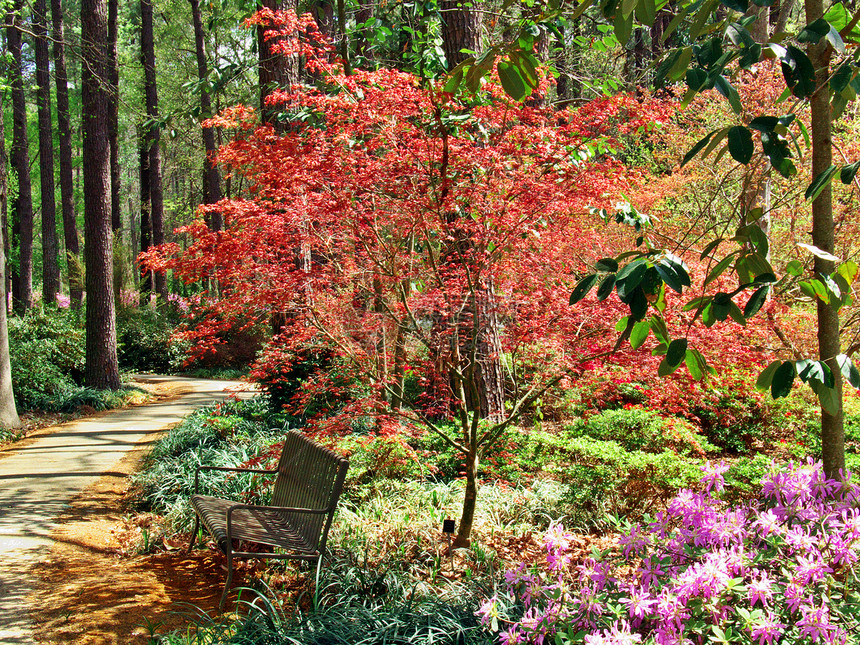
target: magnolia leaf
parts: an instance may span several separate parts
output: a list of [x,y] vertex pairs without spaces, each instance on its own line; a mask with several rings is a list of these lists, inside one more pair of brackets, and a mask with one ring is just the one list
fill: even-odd
[[763,392],[770,388],[775,373],[782,363],[782,361],[777,360],[770,363],[759,375],[755,384],[756,389]]
[[693,148],[685,154],[680,165],[682,167],[697,155],[710,141],[719,130],[715,130],[709,133],[693,146]]
[[602,258],[595,263],[594,268],[599,271],[614,273],[618,271],[619,267],[618,261],[612,258]]
[[664,320],[660,316],[652,315],[651,320],[651,328],[655,336],[662,344],[668,345],[669,339],[669,335],[667,326]]
[[840,179],[841,183],[845,184],[849,184],[853,181],[860,166],[860,160],[851,164],[843,166],[840,171]]
[[616,281],[616,277],[614,274],[610,274],[603,279],[598,288],[596,294],[597,301],[602,301],[609,297],[613,290]]
[[787,273],[795,277],[802,275],[804,269],[802,264],[797,260],[792,260],[787,264],[785,269]]
[[701,253],[700,256],[700,260],[705,259],[711,252],[715,250],[724,239],[725,238],[717,238],[709,243]]
[[632,294],[628,303],[633,319],[637,320],[641,320],[646,316],[648,305],[648,301],[643,290],[641,288],[637,288]]
[[646,261],[643,259],[639,259],[627,264],[618,271],[616,278],[618,286],[618,292],[620,296],[625,297],[632,293],[636,287],[640,284],[648,268]]
[[829,387],[818,381],[810,381],[809,384],[818,397],[821,407],[828,413],[832,415],[838,414],[841,402],[838,395],[837,390],[833,387]]
[[615,331],[620,333],[626,330],[629,320],[630,319],[626,316],[618,321],[615,326]]
[[761,309],[767,298],[770,288],[769,284],[759,288],[751,295],[744,308],[743,313],[744,318],[750,318],[756,314]]
[[718,75],[714,80],[714,88],[727,99],[733,111],[739,115],[742,111],[742,106],[738,92],[730,82],[723,75]]
[[830,165],[829,167],[817,175],[807,188],[805,192],[805,199],[808,201],[814,201],[818,196],[830,182],[838,170],[838,167],[834,165]]
[[687,350],[685,354],[685,363],[690,373],[694,380],[698,381],[702,379],[704,375],[696,355],[695,350]]
[[665,360],[675,367],[679,366],[684,359],[687,349],[688,342],[686,338],[680,338],[674,340],[669,344]]
[[748,129],[742,126],[735,126],[729,129],[728,135],[728,144],[729,152],[733,159],[742,165],[746,165],[751,161],[754,151],[754,146],[751,133]]
[[709,284],[718,278],[731,264],[734,258],[734,254],[731,254],[722,260],[709,272],[704,281],[703,288],[707,288]]
[[598,276],[596,274],[592,274],[581,279],[574,288],[569,299],[569,304],[573,305],[582,300],[587,294],[598,280]]
[[857,276],[860,271],[860,267],[853,261],[849,260],[839,265],[837,269],[837,274],[843,278],[849,286],[853,284]]
[[633,349],[638,349],[643,345],[647,338],[651,329],[651,322],[642,320],[634,324],[630,337],[630,344]]
[[837,363],[840,367],[840,371],[846,381],[856,389],[860,389],[860,371],[854,364],[850,357],[844,354],[839,354],[836,358]]
[[673,373],[679,367],[680,363],[674,364],[670,363],[665,357],[661,362],[658,367],[658,376],[665,377]]
[[797,246],[807,251],[816,257],[838,263],[842,260],[834,255],[813,245],[797,242]]
[[792,361],[783,361],[776,369],[773,374],[771,385],[771,394],[774,399],[785,397],[789,394],[792,388],[794,380],[797,374],[795,366]]
[[525,83],[518,70],[514,65],[507,61],[503,60],[499,60],[497,64],[497,70],[502,87],[509,96],[515,100],[519,101],[526,97],[527,92]]

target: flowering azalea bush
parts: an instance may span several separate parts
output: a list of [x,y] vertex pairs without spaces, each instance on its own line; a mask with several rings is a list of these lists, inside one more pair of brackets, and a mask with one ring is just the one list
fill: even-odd
[[507,591],[487,601],[479,612],[485,625],[497,630],[506,622],[508,627],[500,632],[500,643],[584,643],[592,645],[639,643],[669,644],[740,643],[771,645],[778,643],[857,643],[860,601],[857,567],[860,532],[860,490],[847,475],[844,483],[826,478],[819,463],[810,462],[773,470],[763,481],[760,502],[732,507],[721,499],[726,465],[704,466],[703,493],[683,489],[653,521],[631,527],[619,538],[617,550],[595,555],[575,564],[571,550],[573,537],[558,523],[546,534],[546,564],[540,572],[523,566],[506,574]]

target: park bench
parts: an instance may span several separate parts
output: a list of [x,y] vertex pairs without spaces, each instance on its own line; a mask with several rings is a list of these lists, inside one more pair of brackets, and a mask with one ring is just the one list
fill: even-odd
[[[295,559],[316,562],[316,581],[317,585],[329,530],[349,465],[348,460],[321,446],[297,431],[291,431],[287,434],[277,468],[271,470],[200,466],[195,473],[194,494],[191,498],[191,504],[196,514],[194,527],[189,546],[189,553],[193,547],[201,521],[227,559],[227,578],[219,606],[222,611],[233,578],[233,560],[237,558]],[[197,494],[200,472],[209,470],[276,475],[272,491],[271,506],[245,504],[220,498]],[[234,551],[235,541],[253,543],[273,548],[263,552]]]

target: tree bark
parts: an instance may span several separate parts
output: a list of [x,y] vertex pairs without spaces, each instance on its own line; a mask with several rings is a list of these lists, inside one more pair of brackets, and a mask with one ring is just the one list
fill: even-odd
[[112,231],[119,231],[122,227],[120,190],[121,186],[121,176],[119,160],[118,124],[119,104],[119,74],[117,44],[118,34],[118,0],[108,0],[108,43],[110,87],[110,115],[109,130],[111,179]]
[[12,248],[17,250],[18,256],[17,266],[12,276],[14,308],[17,312],[23,313],[32,306],[33,213],[29,164],[26,105],[22,72],[22,38],[20,28],[20,15],[23,5],[22,0],[15,0],[12,11],[7,14],[7,42],[10,54],[10,67],[9,71],[12,90],[13,112],[13,135],[11,157],[14,180],[17,184],[17,190],[12,203]]
[[443,46],[449,71],[470,56],[462,50],[479,51],[481,46],[480,31],[480,15],[475,9],[473,4],[459,0],[441,0],[439,6],[442,18],[441,33],[443,41]]
[[[258,47],[258,74],[261,120],[277,129],[283,128],[277,121],[279,107],[267,105],[267,98],[275,89],[282,88],[289,89],[293,83],[298,82],[299,71],[298,56],[285,57],[272,51],[275,40],[266,40],[265,35],[267,28],[261,24],[257,29]],[[297,10],[297,0],[262,0],[258,6],[276,11]]]
[[71,307],[76,308],[81,306],[83,294],[83,277],[80,272],[78,262],[80,251],[74,200],[74,182],[73,177],[71,128],[68,85],[65,56],[64,27],[62,0],[51,0],[51,7],[53,30],[53,51],[57,109],[57,125],[59,148],[59,176],[64,237],[67,259]]
[[42,273],[42,298],[45,305],[56,303],[60,285],[58,239],[57,234],[54,171],[53,123],[52,119],[49,65],[49,54],[46,0],[36,0],[34,4],[34,22],[37,95],[37,104],[39,131],[39,155],[41,202],[43,268]]
[[110,100],[110,76],[108,59],[104,52],[104,45],[107,41],[107,0],[81,0],[82,72],[82,123],[86,277],[86,356],[85,379],[87,386],[102,389],[119,389],[120,381],[117,360],[115,314],[112,284],[113,278],[113,240],[111,222],[110,149],[109,138]]
[[[150,183],[150,159],[147,138],[148,128],[141,126],[139,134],[139,174],[140,196],[140,251],[144,252],[150,249],[152,245],[151,192]],[[143,274],[139,287],[141,305],[147,305],[150,299],[150,295],[153,288],[152,272],[148,271]]]
[[[842,376],[836,358],[840,353],[840,325],[838,312],[831,306],[818,300],[817,304],[818,342],[819,356],[831,369],[838,406],[835,414],[831,414],[821,406],[821,421],[822,456],[825,473],[832,478],[840,478],[845,466],[844,441],[844,418],[842,398]],[[829,43],[823,39],[819,44],[809,44],[807,53],[816,70],[816,80],[817,90],[810,99],[810,111],[812,154],[811,177],[817,177],[832,165],[831,117],[828,80],[830,75],[831,52]],[[835,227],[833,213],[831,185],[829,181],[812,204],[812,243],[819,248],[833,254],[835,245]],[[824,16],[823,0],[805,0],[806,19],[809,24]],[[815,256],[814,261],[814,271],[816,275],[830,275],[834,270],[834,262]]]
[[[159,116],[156,77],[152,5],[151,0],[141,0],[141,41],[145,80],[145,92],[146,114],[151,123],[146,138],[149,157],[149,173],[152,238],[153,245],[161,245],[164,241],[164,225],[163,194],[161,170],[160,139],[160,129],[156,122]],[[165,273],[156,272],[154,277],[156,293],[164,300],[167,296]]]
[[18,415],[14,397],[12,384],[7,322],[8,308],[6,265],[8,243],[7,236],[7,208],[8,186],[6,167],[8,162],[5,145],[5,93],[0,93],[0,218],[3,222],[0,226],[0,427],[11,428],[20,427],[21,423]]
[[[208,70],[205,45],[205,39],[199,5],[199,0],[190,0],[195,38],[195,47],[200,87],[200,120],[209,119],[212,115],[211,99],[208,84]],[[217,149],[215,139],[215,130],[210,126],[203,126],[202,130],[205,155],[203,185],[203,204],[215,204],[221,199],[220,176],[216,161]],[[213,230],[220,230],[224,227],[221,214],[212,212],[210,216],[210,225]]]

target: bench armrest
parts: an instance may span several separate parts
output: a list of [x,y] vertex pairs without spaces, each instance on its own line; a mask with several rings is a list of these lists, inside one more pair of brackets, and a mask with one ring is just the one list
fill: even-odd
[[195,472],[194,483],[194,494],[197,494],[199,487],[199,476],[200,472],[213,470],[215,471],[238,472],[243,472],[261,474],[277,474],[278,470],[276,469],[259,469],[243,468],[227,467],[205,466],[198,466]]
[[235,504],[228,508],[226,514],[226,529],[228,541],[232,539],[232,516],[235,511],[247,509],[256,510],[264,510],[281,512],[302,513],[314,515],[323,515],[332,512],[333,508],[323,508],[315,509],[295,507],[286,507],[266,506],[250,504]]

